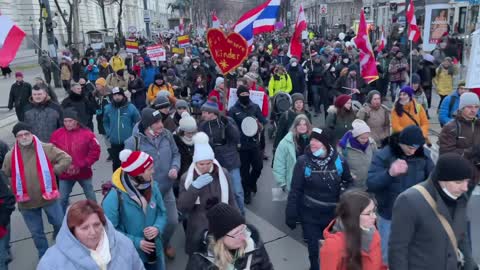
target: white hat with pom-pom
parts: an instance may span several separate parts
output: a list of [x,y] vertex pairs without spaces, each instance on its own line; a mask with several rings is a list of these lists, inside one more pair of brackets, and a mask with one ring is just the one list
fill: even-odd
[[193,162],[195,162],[207,160],[214,160],[215,158],[214,152],[209,143],[209,138],[207,134],[203,132],[197,132],[193,137],[194,147]]
[[181,118],[179,122],[179,129],[186,132],[195,132],[197,129],[197,125],[196,121],[188,112],[184,111],[181,115]]

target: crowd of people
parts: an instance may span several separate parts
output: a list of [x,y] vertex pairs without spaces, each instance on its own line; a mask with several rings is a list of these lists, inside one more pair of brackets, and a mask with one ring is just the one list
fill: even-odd
[[[384,269],[479,269],[471,256],[470,231],[466,208],[469,196],[480,180],[480,98],[461,82],[455,85],[456,61],[447,55],[440,59],[424,52],[417,52],[421,59],[412,67],[401,49],[394,44],[387,50],[376,53],[379,79],[368,85],[361,76],[358,52],[351,42],[316,38],[306,42],[302,59],[287,56],[287,39],[280,35],[258,38],[249,57],[241,66],[222,75],[201,37],[194,39],[185,56],[169,53],[166,62],[152,61],[145,51],[124,58],[122,52],[109,54],[87,49],[83,58],[64,51],[59,68],[66,98],[60,101],[51,86],[51,61],[46,51],[39,61],[45,76],[37,78],[33,87],[18,70],[11,88],[8,107],[15,110],[18,120],[12,131],[16,141],[11,151],[6,145],[1,147],[0,216],[0,269],[5,269],[10,261],[10,215],[17,206],[32,236],[39,258],[38,269],[166,269],[166,261],[175,259],[176,252],[170,240],[178,226],[185,230],[185,251],[189,258],[186,269],[248,269],[269,270],[274,268],[257,229],[245,219],[245,211],[258,189],[265,160],[272,159],[273,181],[288,197],[285,209],[285,224],[293,230],[300,226],[307,246],[310,270],[357,269],[379,270]],[[106,151],[113,167],[111,181],[102,184],[104,199],[99,203],[93,187],[96,180],[92,167],[100,158],[101,151]],[[435,91],[440,97],[438,113],[442,128],[438,142],[440,156],[435,166],[431,153],[430,120],[434,113],[431,96]],[[69,205],[69,197],[76,182],[81,186],[87,199]],[[43,212],[54,229],[55,244],[49,248],[43,225]],[[265,152],[267,138],[272,138],[273,153]],[[320,119],[323,124],[316,126],[313,122]],[[434,53],[443,55],[441,46]]]

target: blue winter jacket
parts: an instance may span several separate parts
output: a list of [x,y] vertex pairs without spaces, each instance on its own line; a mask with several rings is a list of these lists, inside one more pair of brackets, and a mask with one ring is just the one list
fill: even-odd
[[87,76],[88,81],[95,83],[99,76],[99,69],[97,65],[94,65],[92,69],[93,70],[88,70],[88,67],[89,66],[85,67],[84,72]]
[[[62,226],[57,236],[55,245],[49,248],[41,259],[36,269],[39,270],[55,270],[59,269],[66,270],[101,270],[90,255],[90,250],[86,247],[72,234],[67,225],[67,215],[65,215]],[[116,231],[111,222],[107,219],[105,228],[110,248],[111,260],[107,266],[107,270],[141,270],[145,269],[143,264],[131,240],[120,232]]]
[[140,115],[138,111],[134,105],[129,102],[127,102],[120,107],[116,107],[112,104],[106,105],[104,109],[103,124],[106,134],[112,144],[124,144],[124,141],[129,138],[132,134],[133,128],[138,121],[140,121]]
[[[376,152],[373,158],[368,172],[367,187],[369,192],[374,193],[378,203],[378,212],[381,217],[385,219],[391,220],[393,205],[398,195],[407,189],[417,184],[426,180],[429,176],[434,167],[434,163],[430,157],[430,153],[427,149],[420,147],[413,156],[406,157],[398,144],[398,134],[395,134],[390,137],[390,143],[382,149]],[[408,170],[406,174],[394,177],[389,175],[389,170],[392,163],[398,159],[402,159],[406,161],[408,166]]]
[[[460,95],[459,97],[458,91],[454,91],[450,96],[445,97],[440,106],[439,111],[439,121],[442,126],[445,125],[453,119],[459,107]],[[455,100],[450,111],[449,109],[452,98],[456,99]],[[477,115],[477,117],[480,117],[480,110]]]
[[[155,181],[152,181],[151,191],[152,193],[151,198],[147,205],[142,206],[135,190],[129,187],[127,177],[124,173],[120,167],[112,174],[112,181],[113,187],[106,196],[102,204],[105,214],[112,223],[115,228],[126,236],[132,241],[140,256],[143,262],[147,262],[147,256],[140,248],[140,241],[145,239],[143,231],[146,227],[152,226],[158,228],[159,234],[155,239],[157,259],[157,264],[160,260],[164,265],[163,246],[161,236],[165,229],[167,222],[167,216],[162,196]],[[120,193],[122,205],[120,207],[118,193]]]
[[[171,132],[165,129],[163,131],[155,141],[153,141],[144,134],[144,129],[141,124],[137,124],[134,129],[132,136],[125,141],[125,149],[136,150],[142,151],[150,155],[154,161],[154,172],[153,177],[157,184],[162,194],[164,194],[170,190],[176,180],[173,180],[168,177],[168,173],[170,169],[177,169],[178,172],[180,168],[180,153]],[[135,146],[137,142],[138,146]]]
[[141,74],[141,76],[143,80],[146,87],[147,87],[154,82],[154,79],[155,75],[157,72],[156,68],[153,66],[146,66],[142,69]]

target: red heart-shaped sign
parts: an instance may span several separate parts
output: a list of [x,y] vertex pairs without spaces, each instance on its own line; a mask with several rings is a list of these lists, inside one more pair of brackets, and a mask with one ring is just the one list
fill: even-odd
[[213,28],[208,30],[207,35],[207,40],[209,49],[211,53],[213,59],[223,73],[223,75],[233,70],[240,65],[241,65],[248,55],[248,45],[246,41],[240,34],[233,32],[226,36],[221,30]]

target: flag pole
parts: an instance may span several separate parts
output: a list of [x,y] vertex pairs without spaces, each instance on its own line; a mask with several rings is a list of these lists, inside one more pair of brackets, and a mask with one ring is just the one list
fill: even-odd
[[412,83],[413,67],[412,65],[413,61],[412,51],[413,45],[413,40],[410,40],[410,79],[409,77],[410,81],[410,86],[412,86],[412,85],[411,81]]

